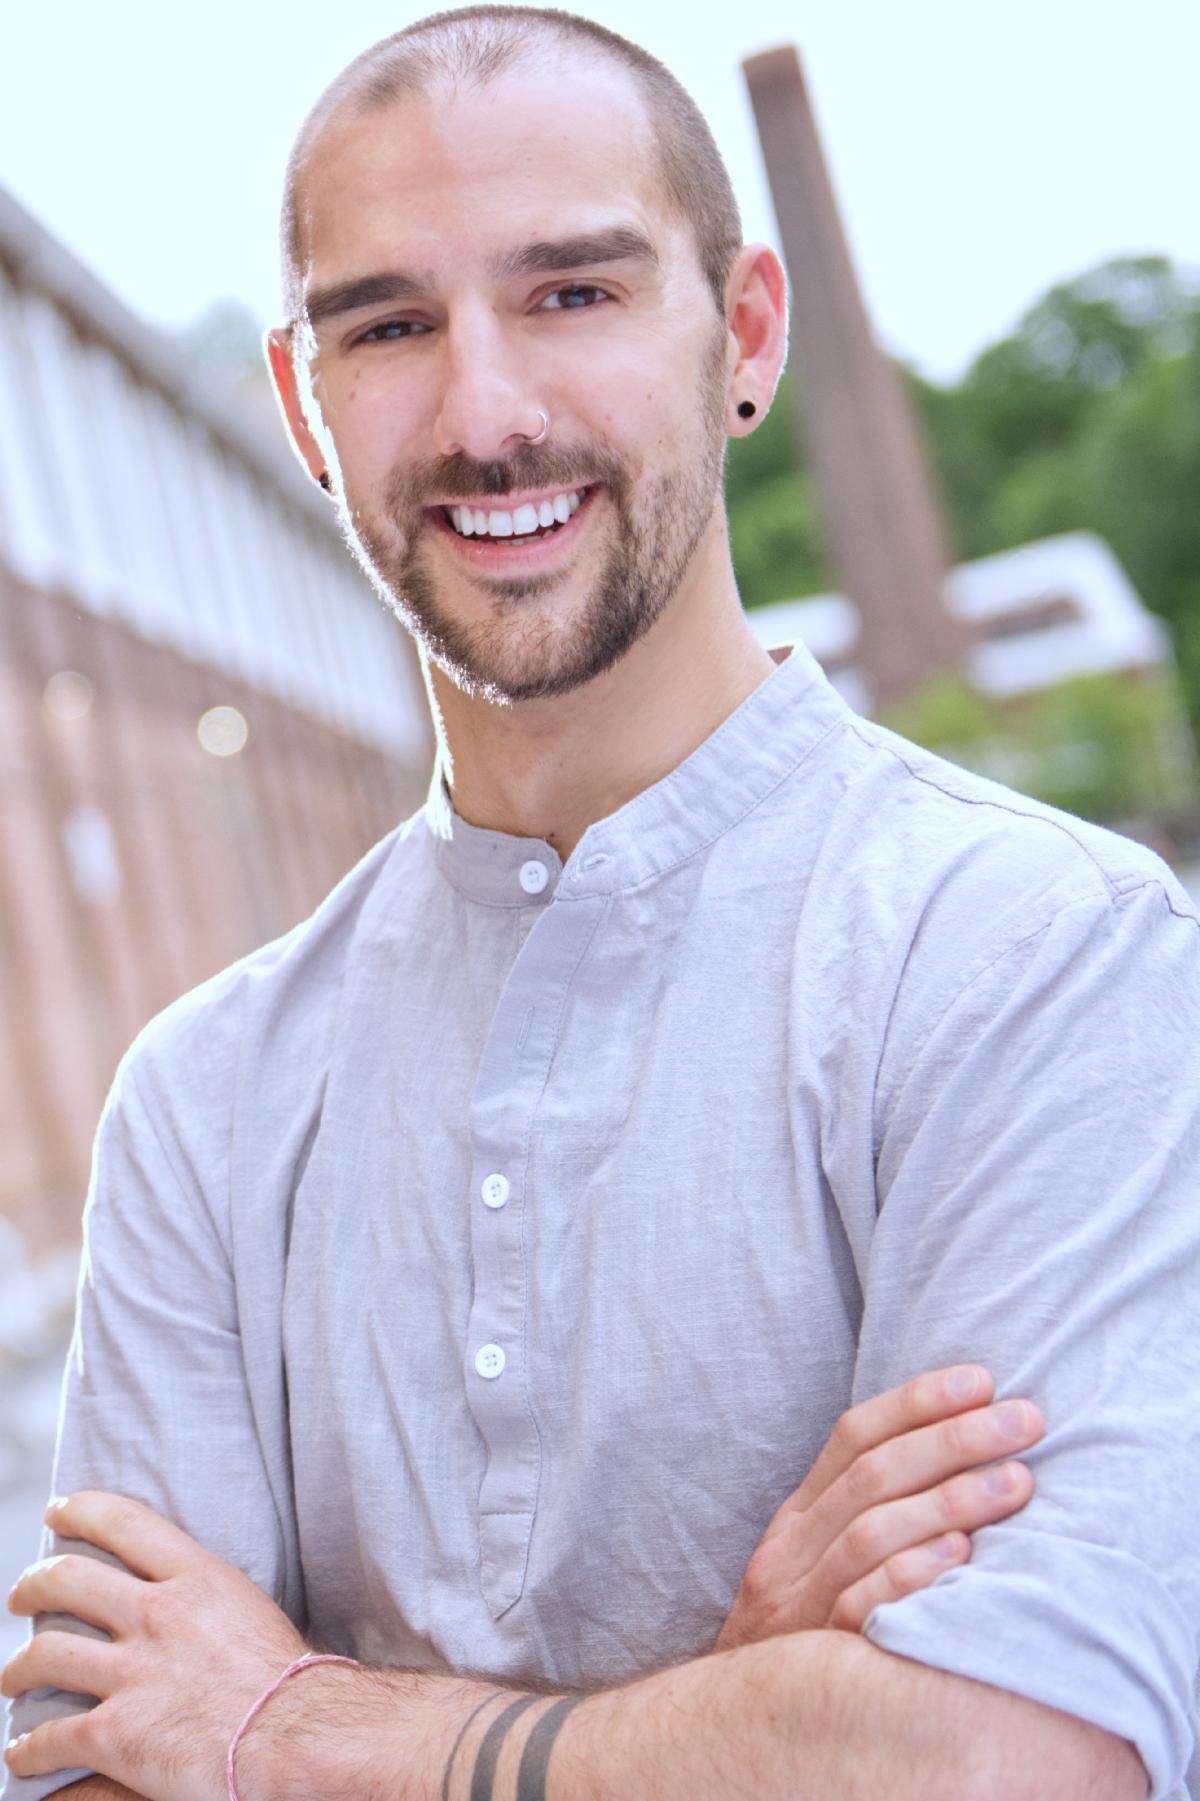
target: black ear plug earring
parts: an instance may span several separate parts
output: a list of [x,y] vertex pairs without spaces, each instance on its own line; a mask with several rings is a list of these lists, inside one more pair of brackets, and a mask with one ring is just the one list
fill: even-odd
[[328,471],[323,470],[318,478],[320,485],[325,492],[331,492],[332,484]]
[[754,416],[757,410],[755,404],[749,400],[744,400],[738,406],[737,410],[740,417],[748,419]]

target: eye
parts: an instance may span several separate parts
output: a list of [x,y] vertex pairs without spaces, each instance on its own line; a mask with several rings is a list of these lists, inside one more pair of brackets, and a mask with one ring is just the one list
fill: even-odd
[[421,322],[403,319],[391,319],[369,328],[356,339],[355,343],[398,341],[415,334],[426,332],[431,328]]
[[538,310],[561,310],[585,308],[610,298],[606,290],[590,284],[571,284],[554,291],[545,297],[539,304]]

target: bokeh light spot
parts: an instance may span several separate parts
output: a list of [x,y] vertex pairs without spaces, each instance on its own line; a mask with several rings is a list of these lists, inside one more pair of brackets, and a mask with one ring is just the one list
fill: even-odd
[[47,716],[60,720],[76,720],[85,716],[92,708],[94,697],[93,686],[89,679],[77,670],[65,669],[57,672],[48,679],[43,689],[42,704]]
[[201,717],[197,726],[197,737],[202,748],[211,755],[225,757],[236,755],[244,748],[248,739],[248,724],[246,718],[237,708],[227,705],[218,705],[207,710]]

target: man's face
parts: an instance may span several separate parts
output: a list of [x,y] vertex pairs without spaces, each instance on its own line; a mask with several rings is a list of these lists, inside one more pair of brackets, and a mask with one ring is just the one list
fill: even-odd
[[[306,333],[315,398],[335,450],[343,526],[364,566],[435,660],[467,692],[512,701],[565,693],[612,666],[686,588],[718,526],[729,334],[715,310],[688,227],[667,210],[640,104],[621,71],[551,61],[541,69],[513,72],[487,87],[412,99],[329,126],[311,156],[304,185]],[[532,446],[542,411],[551,421],[544,442]]]

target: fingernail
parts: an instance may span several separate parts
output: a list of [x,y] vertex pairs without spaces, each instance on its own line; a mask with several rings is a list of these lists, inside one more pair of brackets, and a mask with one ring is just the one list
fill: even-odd
[[946,1379],[946,1389],[949,1397],[957,1401],[970,1400],[979,1390],[981,1372],[976,1366],[962,1366],[952,1371]]
[[989,1493],[999,1496],[1011,1494],[1015,1490],[1017,1481],[1016,1469],[1012,1466],[1002,1466],[985,1470],[984,1475],[984,1486]]
[[960,1554],[960,1545],[957,1539],[952,1535],[946,1535],[936,1541],[932,1547],[933,1554],[940,1561],[949,1561],[956,1560]]
[[997,1422],[1002,1435],[1017,1440],[1026,1436],[1030,1423],[1027,1409],[1021,1401],[1008,1401],[1001,1405],[997,1413]]

